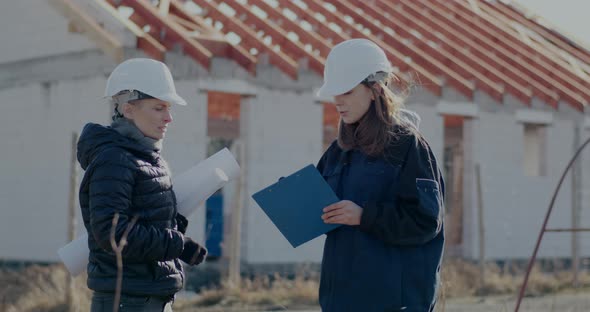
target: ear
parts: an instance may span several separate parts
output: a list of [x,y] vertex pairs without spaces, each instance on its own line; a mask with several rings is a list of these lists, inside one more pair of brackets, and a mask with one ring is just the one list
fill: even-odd
[[126,118],[130,120],[133,120],[134,114],[134,108],[132,104],[128,103],[123,103],[120,108],[121,111],[120,111],[124,116]]

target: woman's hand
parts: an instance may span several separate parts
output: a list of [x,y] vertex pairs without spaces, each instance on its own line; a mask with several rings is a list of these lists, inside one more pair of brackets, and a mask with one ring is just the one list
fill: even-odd
[[361,216],[363,212],[362,208],[353,202],[348,200],[342,200],[342,201],[335,203],[324,208],[322,218],[325,223],[332,224],[359,225],[361,220]]

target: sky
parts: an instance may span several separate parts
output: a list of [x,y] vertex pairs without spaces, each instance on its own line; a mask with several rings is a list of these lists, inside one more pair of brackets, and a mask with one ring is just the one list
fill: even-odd
[[552,24],[556,26],[566,34],[573,36],[573,38],[581,42],[585,47],[590,48],[590,0],[513,0],[513,1],[527,8],[536,14],[546,19]]

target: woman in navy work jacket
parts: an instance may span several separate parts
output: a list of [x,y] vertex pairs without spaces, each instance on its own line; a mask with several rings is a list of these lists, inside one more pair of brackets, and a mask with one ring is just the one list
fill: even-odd
[[400,99],[389,90],[388,84],[393,77],[391,65],[382,49],[367,39],[353,39],[335,45],[328,56],[324,73],[324,84],[318,92],[319,96],[333,96],[341,117],[338,138],[328,149],[318,163],[318,169],[341,200],[325,208],[322,217],[325,223],[344,225],[327,234],[323,255],[319,299],[323,312],[399,311],[412,312],[434,311],[444,242],[443,225],[443,180],[431,149],[410,118],[404,116]]

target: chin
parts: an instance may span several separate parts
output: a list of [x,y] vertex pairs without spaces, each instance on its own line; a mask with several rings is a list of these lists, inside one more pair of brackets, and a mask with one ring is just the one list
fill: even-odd
[[152,139],[156,140],[160,140],[164,138],[164,135],[162,134],[158,134],[160,135],[150,135],[149,137]]

